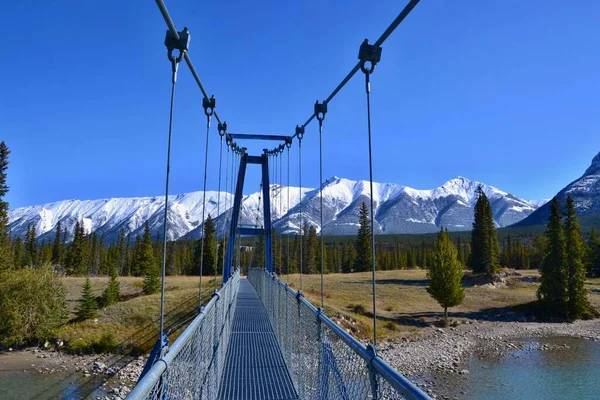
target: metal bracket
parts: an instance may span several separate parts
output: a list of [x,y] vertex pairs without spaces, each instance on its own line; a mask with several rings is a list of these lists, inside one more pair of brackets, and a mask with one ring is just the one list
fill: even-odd
[[212,116],[216,107],[216,100],[214,96],[214,95],[209,98],[204,97],[203,100],[203,106],[205,115],[208,117]]
[[218,132],[221,137],[222,137],[226,134],[227,130],[227,123],[225,122],[221,123],[218,123]]
[[[365,39],[360,46],[359,51],[358,57],[360,61],[360,67],[363,73],[367,74],[371,74],[374,70],[376,65],[381,59],[382,48],[379,46],[372,45],[368,43],[368,39]],[[366,62],[370,63],[370,65],[367,69]]]
[[327,103],[323,102],[323,103],[318,102],[317,100],[314,106],[314,113],[318,121],[321,122],[323,121],[327,112]]
[[295,135],[299,138],[297,139],[302,140],[303,136],[305,132],[305,130],[304,126],[299,126],[297,125],[295,129]]
[[[165,40],[165,45],[168,50],[168,59],[171,61],[180,62],[183,57],[184,52],[188,51],[191,38],[191,36],[187,27],[185,27],[182,32],[177,32],[177,36],[170,30],[167,30]],[[172,54],[175,49],[179,50],[179,55],[174,58]]]
[[376,347],[371,344],[367,344],[367,350],[374,356],[368,361],[369,376],[372,394],[372,399],[377,400],[379,399],[378,394],[378,385],[376,377],[376,372],[372,364],[373,359],[377,358],[377,354]]

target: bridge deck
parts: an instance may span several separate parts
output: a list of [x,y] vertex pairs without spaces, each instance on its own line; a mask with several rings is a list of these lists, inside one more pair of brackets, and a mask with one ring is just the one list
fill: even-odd
[[247,279],[241,279],[231,335],[224,368],[219,394],[219,400],[290,400],[297,399],[296,393],[265,309],[255,290]]

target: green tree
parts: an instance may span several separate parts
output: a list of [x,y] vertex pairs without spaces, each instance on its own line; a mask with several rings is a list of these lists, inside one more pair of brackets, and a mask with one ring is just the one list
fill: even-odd
[[551,204],[551,213],[548,221],[546,233],[547,243],[541,267],[540,285],[537,292],[537,296],[544,306],[545,310],[561,317],[566,316],[566,297],[567,275],[565,267],[565,260],[566,256],[565,241],[561,219],[561,215],[558,200],[554,198]]
[[370,270],[372,260],[371,237],[371,233],[369,211],[365,202],[363,202],[359,211],[359,227],[356,239],[356,256],[354,270],[356,272],[360,272]]
[[448,313],[448,308],[456,306],[462,303],[465,293],[462,283],[463,272],[463,268],[458,258],[458,252],[447,232],[442,229],[438,235],[435,246],[432,262],[427,273],[429,281],[428,293],[444,308],[444,318],[447,319]]
[[37,234],[36,233],[35,226],[30,224],[27,229],[25,243],[25,261],[27,266],[35,266],[37,261],[37,255],[36,238]]
[[586,262],[588,275],[592,277],[600,277],[600,238],[596,232],[595,228],[592,228],[590,234],[588,244]]
[[65,324],[68,318],[68,313],[66,299],[66,291],[60,275],[56,274],[51,265],[44,265],[37,269],[27,268],[11,271],[0,272],[0,345],[7,346],[44,341],[50,338],[54,330]]
[[102,297],[102,302],[104,307],[109,306],[118,302],[120,297],[120,283],[117,278],[116,267],[114,263],[110,263],[109,280],[107,286],[104,291]]
[[74,237],[72,242],[69,247],[68,254],[68,260],[66,264],[66,270],[69,275],[83,275],[86,268],[85,263],[86,261],[84,245],[85,245],[84,228],[82,224],[77,220],[74,230]]
[[97,317],[97,303],[96,298],[93,294],[89,277],[86,277],[82,290],[82,298],[79,305],[77,309],[77,315],[80,320],[85,320]]
[[140,243],[140,247],[137,252],[136,256],[137,256],[135,264],[144,275],[144,279],[143,290],[144,294],[153,294],[159,292],[161,286],[160,277],[160,271],[154,257],[154,253],[150,230],[148,223],[146,222],[144,229],[144,233],[143,238]]
[[486,274],[490,276],[499,271],[500,267],[499,257],[500,249],[491,207],[489,200],[480,186],[477,190],[478,195],[478,199],[475,206],[473,228],[471,234],[471,255],[469,261],[470,268],[476,273]]
[[584,262],[585,258],[585,246],[583,238],[580,231],[580,227],[576,210],[572,198],[567,196],[566,213],[566,218],[564,224],[566,251],[567,291],[568,302],[567,303],[567,317],[572,320],[590,317],[591,307],[588,300],[585,285],[586,270]]
[[52,249],[52,262],[56,265],[60,265],[63,263],[64,255],[64,244],[62,240],[63,234],[61,223],[59,220],[56,226],[56,232],[54,241]]
[[7,184],[7,175],[6,171],[9,163],[8,159],[10,151],[3,140],[0,144],[0,271],[11,268],[12,255],[10,249],[10,239],[8,214],[9,204],[4,199],[10,187]]

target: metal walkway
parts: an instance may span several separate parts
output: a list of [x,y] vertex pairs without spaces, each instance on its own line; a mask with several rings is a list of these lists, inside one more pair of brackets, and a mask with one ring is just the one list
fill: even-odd
[[230,340],[225,362],[224,370],[219,392],[219,400],[293,400],[298,398],[283,357],[270,323],[267,312],[255,290],[247,279],[241,279],[239,289]]

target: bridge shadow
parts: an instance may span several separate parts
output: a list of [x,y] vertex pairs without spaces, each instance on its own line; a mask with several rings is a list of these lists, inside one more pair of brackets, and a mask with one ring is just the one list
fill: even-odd
[[[493,307],[486,308],[476,311],[455,311],[449,310],[449,319],[465,319],[475,321],[514,322],[522,322],[531,321],[536,319],[536,309],[535,302],[515,306]],[[419,327],[427,327],[435,324],[444,317],[443,310],[438,311],[432,311],[409,313],[402,313],[391,317],[380,315],[376,316],[379,321],[392,322],[402,326]],[[374,314],[365,311],[362,315],[372,318]]]

